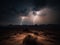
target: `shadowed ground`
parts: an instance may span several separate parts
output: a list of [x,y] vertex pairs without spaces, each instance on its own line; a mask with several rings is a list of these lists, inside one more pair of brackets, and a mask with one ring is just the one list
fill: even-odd
[[3,28],[0,28],[1,32],[0,30],[0,38],[1,42],[0,40],[0,45],[60,45],[59,41],[60,39],[59,40],[60,36],[58,35],[60,35],[59,31],[60,32],[59,30],[58,32],[58,28],[56,31],[54,27],[54,29],[50,28],[52,29],[48,28],[40,28],[39,26],[33,27],[34,26],[31,27],[27,26],[29,27],[24,27],[24,28],[17,26],[20,28],[14,28],[14,25],[13,28],[9,27],[8,29],[8,27],[6,28],[5,26],[4,30]]

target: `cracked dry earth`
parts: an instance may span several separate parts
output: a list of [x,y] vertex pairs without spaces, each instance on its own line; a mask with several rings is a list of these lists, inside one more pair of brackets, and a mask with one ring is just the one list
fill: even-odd
[[[10,36],[8,36],[9,38],[6,37],[6,39],[3,39],[3,40],[2,39],[0,43],[1,43],[1,45],[25,45],[23,44],[24,39],[26,39],[27,36],[30,35],[32,37],[32,39],[35,39],[36,38],[36,42],[39,43],[39,45],[40,45],[40,42],[42,45],[56,45],[56,40],[54,39],[56,36],[53,34],[53,32],[49,32],[49,35],[48,32],[44,32],[44,31],[36,31],[36,30],[33,30],[33,31],[27,32],[25,31],[25,32],[21,31],[22,32],[16,33],[15,35],[13,32]],[[50,33],[52,33],[50,34]],[[52,34],[52,35],[51,35]]]

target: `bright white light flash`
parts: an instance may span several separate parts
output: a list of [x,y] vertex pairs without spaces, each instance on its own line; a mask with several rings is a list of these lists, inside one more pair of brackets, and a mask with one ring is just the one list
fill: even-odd
[[38,15],[40,14],[40,11],[37,11],[35,12],[37,16]]
[[21,24],[20,22],[21,26],[25,18],[25,16],[22,16],[21,19]]
[[33,24],[37,23],[35,22],[39,20],[39,16],[37,15],[35,15],[33,19]]
[[21,24],[20,22],[21,26],[24,22],[25,21],[27,20],[33,23],[34,25],[36,22],[37,20],[38,22],[39,18],[40,11],[35,11],[36,14],[34,16],[33,11],[31,11],[28,16],[21,16]]

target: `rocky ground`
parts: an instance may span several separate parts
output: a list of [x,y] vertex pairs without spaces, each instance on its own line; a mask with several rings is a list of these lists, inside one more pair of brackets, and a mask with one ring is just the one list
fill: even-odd
[[[60,39],[58,38],[60,38],[60,34],[58,30],[58,32],[50,30],[43,29],[45,30],[40,29],[36,28],[38,29],[33,29],[27,28],[29,29],[7,29],[11,31],[0,31],[0,45],[60,45],[60,42],[59,44]],[[14,31],[13,32],[13,30],[14,30]]]

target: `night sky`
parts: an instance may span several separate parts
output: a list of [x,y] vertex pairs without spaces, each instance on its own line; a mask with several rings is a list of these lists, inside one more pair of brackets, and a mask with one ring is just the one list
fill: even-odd
[[[38,24],[39,23],[39,24],[60,24],[60,20],[59,20],[60,19],[60,1],[59,0],[0,0],[0,25],[9,25],[9,24],[13,24],[13,25],[20,25],[22,19],[21,19],[21,16],[26,16],[26,17],[31,18],[29,17],[29,14],[31,11],[40,11],[40,10],[44,10],[42,11],[43,12],[41,15],[44,15],[42,16],[42,21],[41,22],[38,20],[38,21],[35,21],[36,23],[35,24]],[[29,21],[26,21],[26,19],[23,22],[22,24],[27,24],[27,22],[28,22],[28,24],[32,24],[32,22],[31,21],[29,22]],[[49,17],[47,18],[47,17],[43,17],[44,16],[46,15],[48,16],[49,15]],[[47,10],[47,13],[45,13],[45,11],[44,11],[45,9]],[[47,21],[44,21],[44,20],[47,20]],[[39,18],[40,19],[41,17]],[[27,19],[30,20],[30,19]],[[51,20],[53,20],[51,21]],[[19,17],[20,17],[20,18]],[[44,19],[43,19],[44,18]],[[49,18],[49,19],[48,18]],[[37,20],[37,19],[36,19]],[[48,20],[47,19],[48,19]],[[38,22],[39,21],[39,22]]]

